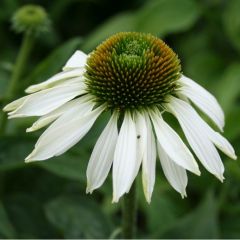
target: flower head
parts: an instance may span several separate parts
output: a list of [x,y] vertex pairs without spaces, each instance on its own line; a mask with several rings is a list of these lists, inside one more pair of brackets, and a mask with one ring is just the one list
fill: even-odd
[[114,35],[98,46],[94,51],[87,55],[80,51],[75,52],[63,68],[62,72],[57,74],[46,81],[29,87],[26,92],[30,94],[13,102],[3,109],[9,112],[9,118],[35,116],[41,117],[26,131],[31,132],[51,124],[39,138],[32,153],[27,157],[25,161],[44,160],[62,154],[82,139],[91,128],[98,117],[104,111],[111,111],[111,116],[105,128],[99,137],[91,155],[87,170],[87,192],[91,192],[102,185],[112,166],[113,182],[113,201],[117,202],[121,196],[129,191],[142,165],[142,176],[144,192],[149,203],[154,188],[156,159],[158,154],[164,174],[174,189],[180,193],[182,197],[186,196],[187,176],[187,170],[200,176],[198,164],[192,153],[172,127],[163,119],[163,113],[168,112],[176,117],[193,152],[208,171],[223,181],[224,167],[216,148],[218,148],[231,158],[236,159],[234,150],[229,142],[219,133],[210,127],[199,115],[193,107],[192,103],[208,116],[217,127],[222,131],[224,124],[224,114],[215,97],[198,84],[181,73],[180,61],[175,53],[161,40],[149,34],[127,32]]
[[41,6],[35,5],[28,5],[21,7],[14,15],[12,19],[13,29],[17,32],[26,32],[32,34],[36,34],[36,35],[42,32],[44,32],[48,30],[50,25],[50,21],[45,10]]

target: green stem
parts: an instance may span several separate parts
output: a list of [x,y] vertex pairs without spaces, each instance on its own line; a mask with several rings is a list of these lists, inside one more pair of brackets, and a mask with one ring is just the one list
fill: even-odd
[[129,193],[125,195],[124,195],[123,199],[122,212],[122,232],[123,238],[127,239],[131,239],[135,238],[136,231],[136,227],[137,207],[137,201],[136,197],[137,193],[136,187],[136,183],[133,183],[133,184]]
[[[13,70],[9,85],[6,94],[3,104],[3,106],[13,99],[14,95],[15,95],[19,85],[20,81],[19,81],[23,73],[30,54],[31,50],[33,46],[34,38],[31,34],[27,33],[25,33],[21,46],[16,62],[15,66]],[[7,114],[2,112],[0,120],[0,135],[4,135],[7,124]]]

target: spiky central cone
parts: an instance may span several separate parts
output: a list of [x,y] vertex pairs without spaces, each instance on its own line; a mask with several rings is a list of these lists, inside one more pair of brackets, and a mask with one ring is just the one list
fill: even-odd
[[132,109],[146,108],[162,104],[165,100],[167,95],[174,93],[177,87],[177,81],[180,76],[181,69],[180,62],[176,54],[161,40],[149,34],[124,32],[112,36],[96,48],[90,55],[87,61],[86,74],[85,72],[86,82],[89,93],[95,96],[96,101],[101,104],[106,103],[110,109],[117,109],[121,110]]

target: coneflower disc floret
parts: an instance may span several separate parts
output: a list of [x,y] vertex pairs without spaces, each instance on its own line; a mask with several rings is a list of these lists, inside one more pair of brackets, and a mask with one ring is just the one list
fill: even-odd
[[90,55],[87,61],[86,72],[85,74],[88,90],[95,98],[96,102],[101,104],[106,103],[109,109],[117,109],[121,110],[146,108],[159,105],[165,102],[167,94],[173,94],[177,87],[177,81],[181,75],[181,66],[178,57],[171,48],[160,39],[155,37],[150,34],[146,34],[133,32],[125,32],[116,34],[109,38],[96,48]]

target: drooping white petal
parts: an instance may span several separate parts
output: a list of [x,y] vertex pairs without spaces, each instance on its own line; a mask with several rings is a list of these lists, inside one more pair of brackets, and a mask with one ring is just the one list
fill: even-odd
[[199,116],[196,112],[191,106],[191,105],[181,100],[174,97],[170,97],[170,102],[166,104],[168,110],[175,115],[181,126],[187,139],[193,150],[206,169],[217,177],[223,182],[224,176],[223,178],[224,167],[219,155],[215,147],[209,138],[208,133],[206,129],[200,120]]
[[93,102],[91,105],[90,97],[87,95],[81,97],[66,103],[60,107],[53,111],[41,117],[35,122],[34,122],[32,126],[25,131],[30,132],[32,132],[40,129],[44,127],[49,124],[55,120],[60,116],[77,105],[78,108],[81,103],[81,111],[83,114],[84,116],[84,110],[86,114],[88,112],[93,108],[94,104]]
[[78,69],[74,69],[67,71],[61,72],[55,75],[49,79],[41,83],[33,85],[29,87],[24,91],[27,93],[32,93],[48,88],[52,87],[57,83],[61,81],[77,77],[81,77],[85,71],[85,69],[83,68],[76,68]]
[[171,185],[175,190],[181,194],[182,198],[186,197],[186,188],[188,179],[187,176],[186,170],[180,166],[175,163],[174,162],[165,151],[158,142],[157,145],[158,153],[161,165],[164,173],[167,179]]
[[157,138],[161,146],[164,150],[175,163],[184,168],[200,176],[200,172],[197,164],[192,154],[175,131],[162,119],[161,114],[157,109],[156,111],[151,113],[151,118],[153,123]]
[[75,85],[79,85],[79,84],[83,86],[84,88],[84,83],[83,78],[81,75],[80,77],[76,77],[65,80],[58,82],[59,83],[53,86],[64,86]]
[[57,156],[65,152],[83,138],[90,129],[99,115],[100,115],[104,108],[103,106],[99,107],[88,114],[82,115],[81,106],[77,107],[68,111],[59,118],[41,135],[35,146],[35,148],[31,154],[26,158],[26,162],[37,160],[44,160],[52,157]]
[[130,181],[131,183],[130,185],[129,183],[129,188],[126,192],[128,193],[130,189],[132,184],[138,173],[143,159],[143,155],[146,150],[147,138],[147,131],[145,119],[143,114],[138,112],[136,112],[134,118],[135,116],[134,120],[136,125],[136,129],[137,147],[137,152],[136,163],[134,173]]
[[156,144],[150,120],[147,114],[145,114],[146,127],[147,127],[146,145],[145,150],[143,154],[142,169],[142,178],[144,194],[147,201],[149,203],[151,202],[151,198],[154,187],[155,181],[155,177],[156,157]]
[[146,151],[147,139],[147,128],[145,118],[143,114],[138,112],[135,115],[136,130],[137,136],[137,156],[136,160],[137,162],[135,170],[132,181],[133,182],[139,171],[140,166],[142,162],[144,153]]
[[219,128],[222,132],[224,125],[224,115],[223,111],[221,107],[214,96],[211,94],[201,86],[195,82],[188,78],[184,76],[182,76],[180,80],[183,86],[180,89],[180,93],[184,95],[188,98],[201,109],[204,113],[208,115],[212,120]]
[[41,117],[36,121],[34,122],[32,126],[26,129],[26,132],[33,132],[38,130],[48,125],[58,118],[61,114],[62,113],[57,114],[53,114],[52,113],[45,115]]
[[3,112],[4,111],[8,112],[16,110],[18,107],[22,105],[27,98],[27,96],[25,96],[23,97],[18,99],[10,103],[3,108]]
[[132,183],[132,178],[135,172],[136,166],[138,164],[136,159],[137,155],[136,151],[137,143],[137,136],[136,127],[131,115],[127,112],[124,117],[123,123],[122,124],[117,142],[115,151],[114,155],[113,168],[113,202],[117,202],[122,195],[127,192],[130,187]]
[[[224,153],[231,158],[235,160],[237,157],[235,154],[235,152],[232,146],[226,138],[225,138],[220,134],[211,128],[201,117],[197,115],[199,119],[199,120],[203,125],[203,126],[205,129],[207,135],[212,142]],[[194,108],[193,111],[195,111]]]
[[235,160],[237,159],[237,157],[234,150],[232,146],[227,139],[222,136],[222,135],[217,132],[213,130],[209,127],[212,131],[209,135],[210,140],[224,153],[231,158]]
[[[137,158],[139,162],[139,166],[140,166],[142,158],[146,148],[147,138],[147,128],[146,124],[145,117],[142,113],[137,112],[135,115],[135,119],[137,135]],[[138,170],[137,171],[138,173]]]
[[87,169],[87,188],[86,192],[89,193],[88,192],[92,193],[93,190],[100,187],[104,182],[110,170],[112,164],[118,135],[117,122],[118,116],[114,113],[109,121],[107,125],[101,134],[97,142],[96,143],[90,158]]
[[30,95],[26,97],[25,101],[15,110],[14,111],[9,113],[10,117],[9,118],[23,117],[32,116],[41,116],[47,114],[52,111],[56,109],[77,96],[83,94],[85,91],[82,86],[83,85],[80,84],[76,85],[64,86],[60,86],[49,89],[44,90]]
[[87,56],[84,52],[77,50],[70,58],[67,62],[65,66],[63,68],[64,71],[75,68],[80,68],[85,66],[87,58]]

